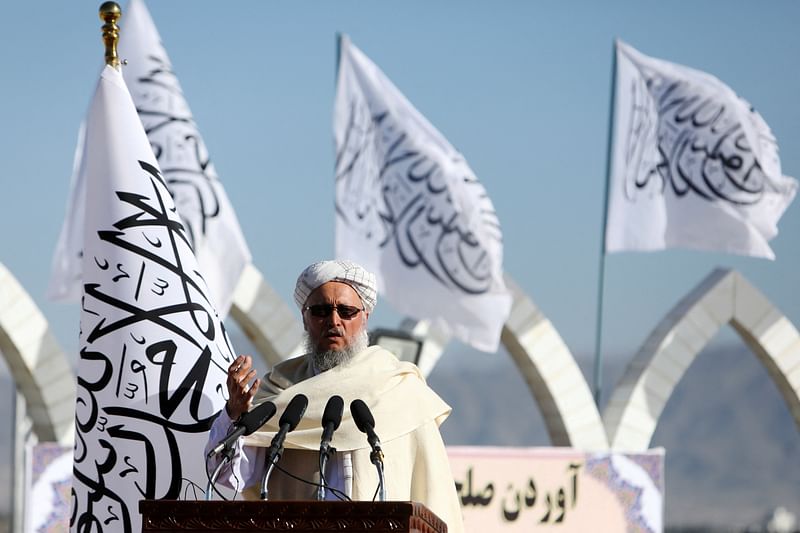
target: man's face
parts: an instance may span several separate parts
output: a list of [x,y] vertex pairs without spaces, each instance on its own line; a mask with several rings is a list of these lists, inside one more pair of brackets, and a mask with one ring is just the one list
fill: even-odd
[[321,305],[336,306],[347,306],[358,309],[363,309],[363,303],[355,290],[349,285],[339,282],[327,282],[313,291],[307,299],[303,313],[303,323],[316,353],[320,353],[328,351],[342,351],[353,343],[362,329],[366,327],[368,315],[365,311],[360,311],[349,319],[343,318],[338,310],[334,309],[325,317],[316,316],[308,307]]

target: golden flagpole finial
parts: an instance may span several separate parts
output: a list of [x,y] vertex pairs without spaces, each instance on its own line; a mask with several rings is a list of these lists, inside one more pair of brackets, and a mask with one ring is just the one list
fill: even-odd
[[106,1],[99,7],[99,18],[105,22],[102,27],[103,40],[105,44],[105,60],[106,64],[117,69],[120,69],[120,61],[117,52],[117,45],[119,38],[119,26],[116,24],[122,15],[121,7],[116,2],[110,1]]

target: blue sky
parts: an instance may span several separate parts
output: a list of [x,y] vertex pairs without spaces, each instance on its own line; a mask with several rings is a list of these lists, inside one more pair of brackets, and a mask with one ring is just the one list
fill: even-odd
[[[308,263],[333,255],[333,163],[332,116],[337,31],[345,32],[386,73],[420,111],[463,153],[495,204],[504,232],[506,270],[551,320],[573,352],[585,358],[593,351],[610,98],[612,43],[617,36],[644,53],[707,71],[723,80],[761,112],[779,141],[784,174],[800,177],[800,76],[798,72],[800,3],[791,1],[564,2],[356,2],[256,2],[237,4],[199,0],[148,1],[149,7],[220,177],[238,215],[257,267],[288,303],[297,273]],[[104,58],[96,2],[45,0],[34,5],[14,1],[0,7],[0,144],[3,163],[0,220],[0,257],[43,310],[62,346],[73,354],[78,344],[78,307],[45,300],[52,251],[63,219],[78,127],[87,109]],[[629,358],[670,308],[717,266],[738,269],[796,324],[800,324],[800,208],[792,204],[779,224],[780,234],[772,243],[777,261],[689,251],[614,254],[607,258],[603,344],[606,354]],[[394,327],[401,318],[382,303],[371,321],[372,326]]]

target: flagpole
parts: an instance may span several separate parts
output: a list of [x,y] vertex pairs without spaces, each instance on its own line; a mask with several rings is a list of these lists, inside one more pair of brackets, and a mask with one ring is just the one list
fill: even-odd
[[[334,91],[335,95],[338,93],[338,83],[341,59],[342,37],[342,32],[337,31],[335,35],[336,37],[336,59],[335,64]],[[333,228],[334,234],[333,238],[334,246],[334,256],[336,253],[336,225],[338,214],[336,204],[336,200],[334,197],[334,221]],[[334,183],[336,182],[336,166],[338,163],[338,150],[336,145],[337,143],[334,133]],[[335,117],[334,119],[334,125],[335,123]]]
[[341,54],[342,32],[336,32],[336,53],[335,76],[335,86],[338,82],[339,71],[341,59]]
[[606,176],[604,194],[600,244],[601,248],[599,270],[597,307],[597,311],[593,384],[594,400],[599,410],[602,390],[602,358],[601,354],[602,336],[602,323],[606,249],[605,242],[608,211],[609,184],[610,180],[612,161],[613,136],[615,105],[616,81],[616,39],[615,39],[612,52],[611,87],[611,97],[608,127]]
[[105,45],[105,60],[106,64],[118,70],[120,69],[120,62],[117,51],[117,46],[119,39],[119,27],[116,23],[121,18],[122,14],[120,6],[116,2],[108,1],[102,4],[99,9],[99,16],[105,23],[102,27],[102,34]]

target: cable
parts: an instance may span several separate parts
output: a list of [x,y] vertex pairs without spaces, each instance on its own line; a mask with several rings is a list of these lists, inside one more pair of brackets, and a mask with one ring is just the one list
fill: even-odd
[[[322,468],[322,457],[321,453],[318,457],[318,466],[320,474],[320,478],[321,482],[318,486],[323,486],[326,490],[330,490],[340,501],[350,501],[350,498],[346,496],[343,492],[329,485]],[[335,454],[336,450],[331,448],[331,451]],[[344,495],[344,498],[341,496]]]
[[222,499],[226,501],[230,501],[227,497],[218,490],[215,483],[211,484],[211,476],[208,470],[208,465],[209,457],[206,457],[205,462],[205,467],[204,469],[206,474],[207,480],[211,487],[214,492]]
[[[283,469],[280,465],[276,463],[275,468],[294,480],[316,487],[320,487],[320,484],[309,481],[299,477]],[[331,487],[326,487],[327,490],[329,490],[341,500],[344,501],[351,501],[353,500],[343,492],[335,488]]]
[[[196,483],[189,479],[182,476],[181,481],[186,484],[183,490],[183,499],[186,500],[194,499],[195,501],[199,501],[198,494],[204,494],[204,490]],[[189,494],[191,490],[192,494]],[[191,495],[194,498],[190,498]]]

